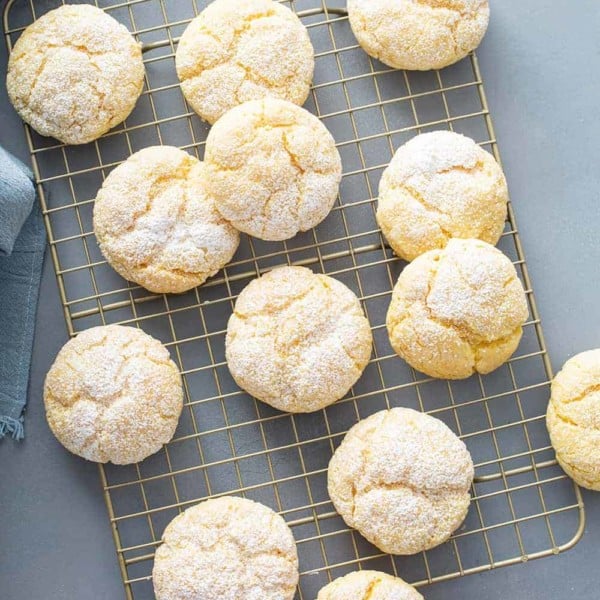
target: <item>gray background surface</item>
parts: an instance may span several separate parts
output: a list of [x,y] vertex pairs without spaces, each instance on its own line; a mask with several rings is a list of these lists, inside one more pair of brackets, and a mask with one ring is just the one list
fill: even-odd
[[[555,370],[571,355],[600,345],[600,245],[597,240],[600,223],[599,161],[600,33],[600,4],[595,0],[492,0],[493,16],[489,32],[478,53],[494,121],[550,353]],[[26,421],[27,438],[23,443],[0,442],[0,598],[9,600],[118,599],[124,596],[96,466],[63,452],[51,435],[44,420],[41,393],[43,376],[67,337],[51,262],[46,260],[34,352],[29,406]],[[585,538],[575,549],[563,555],[422,589],[428,600],[447,598],[559,600],[598,597],[600,553],[600,495],[585,494],[588,523]],[[9,107],[3,85],[0,91],[0,142],[26,161],[27,153],[21,124]],[[5,73],[6,56],[3,42],[0,51],[0,72]]]

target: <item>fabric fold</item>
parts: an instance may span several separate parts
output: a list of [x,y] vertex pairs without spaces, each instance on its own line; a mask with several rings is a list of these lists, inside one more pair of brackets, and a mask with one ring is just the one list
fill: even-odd
[[43,217],[32,180],[32,175],[25,165],[0,148],[0,439],[8,435],[18,440],[24,437],[23,414],[26,403],[37,306],[46,240]]

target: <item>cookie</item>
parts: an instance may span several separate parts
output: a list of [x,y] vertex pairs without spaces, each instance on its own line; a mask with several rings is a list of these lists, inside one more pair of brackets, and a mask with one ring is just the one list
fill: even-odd
[[528,306],[524,289],[510,260],[498,250],[483,241],[452,239],[444,249],[428,251],[417,258],[403,270],[395,286],[386,322],[391,344],[396,353],[416,369],[432,377],[447,379],[464,379],[475,373],[487,374],[505,363],[516,350],[522,336],[522,327],[528,316]]
[[126,119],[133,109],[142,90],[144,77],[141,47],[124,26],[98,8],[85,4],[62,6],[47,13],[25,29],[13,48],[9,60],[6,86],[10,100],[22,119],[41,135],[53,137],[67,144],[83,144],[93,141]]
[[44,400],[48,424],[59,442],[70,451],[88,460],[102,463],[127,464],[138,462],[155,453],[174,436],[183,405],[183,392],[180,374],[164,346],[157,340],[136,328],[111,325],[91,328],[82,332],[61,349],[46,377],[44,389]]
[[138,284],[155,293],[181,293],[200,285],[226,265],[234,255],[239,244],[239,233],[217,213],[213,199],[207,193],[206,169],[202,163],[184,151],[168,146],[157,146],[144,149],[134,154],[109,174],[97,196],[94,208],[94,229],[101,251],[111,266],[123,277]]
[[442,421],[411,409],[396,408],[376,413],[352,427],[332,457],[328,471],[328,491],[334,506],[348,526],[357,529],[367,540],[387,554],[410,555],[435,547],[447,540],[465,519],[470,503],[470,489],[474,476],[473,462],[465,445]]
[[577,484],[591,490],[600,491],[600,348],[576,355],[567,362],[552,382],[551,397],[547,414],[547,424],[551,439],[559,464]]
[[410,261],[427,251],[444,247],[453,238],[480,239],[493,245],[497,243],[503,231],[507,214],[508,191],[505,177],[495,158],[469,138],[449,131],[438,131],[417,136],[399,148],[380,182],[377,221],[394,252],[403,259]]
[[188,509],[173,520],[164,531],[162,544],[156,551],[153,573],[153,584],[157,600],[180,600],[184,599],[213,600],[292,600],[299,580],[297,551],[292,533],[282,518],[264,505],[238,497],[222,497],[203,502]]
[[337,280],[302,267],[280,267],[251,282],[242,292],[236,301],[234,313],[229,320],[226,339],[226,356],[229,369],[238,385],[256,398],[282,411],[307,413],[321,409],[342,398],[358,380],[368,363],[371,353],[372,337],[370,328],[359,301],[353,292]]
[[326,586],[319,592],[317,600],[424,600],[422,595],[414,588],[399,578],[378,571],[356,571],[335,580]]
[[208,190],[222,216],[239,230],[264,240],[279,241],[293,238],[298,232],[310,230],[325,219],[331,210],[337,197],[342,169],[340,156],[332,136],[321,122],[309,112],[284,100],[265,99],[245,103],[229,111],[212,127],[206,142],[205,161],[208,171]]
[[348,0],[348,12],[351,27],[360,45],[371,56],[396,69],[417,70],[441,69],[458,61],[479,46],[487,30],[490,14],[488,0]]
[[307,99],[314,72],[314,51],[306,29],[295,14],[287,6],[271,0],[214,0],[189,24],[181,38],[176,54],[176,68],[185,97],[200,117],[212,124],[233,107],[244,102],[269,97],[278,98],[302,105]]

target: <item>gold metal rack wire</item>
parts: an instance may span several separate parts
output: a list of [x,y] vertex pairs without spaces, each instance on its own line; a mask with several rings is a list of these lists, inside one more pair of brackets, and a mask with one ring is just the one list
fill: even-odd
[[[340,197],[328,220],[314,230],[283,243],[266,243],[245,237],[233,262],[204,286],[181,296],[156,296],[122,280],[105,263],[93,236],[91,214],[94,195],[109,171],[135,151],[152,144],[176,144],[201,158],[208,129],[186,105],[175,76],[174,57],[177,40],[188,22],[207,4],[206,0],[99,0],[95,3],[127,26],[144,46],[146,85],[137,107],[126,123],[86,147],[66,147],[25,128],[41,199],[69,335],[98,324],[119,323],[139,326],[168,345],[184,376],[186,405],[175,439],[157,455],[131,467],[100,466],[100,475],[128,600],[153,599],[151,576],[153,554],[165,526],[178,512],[203,499],[228,494],[242,495],[268,504],[282,514],[292,528],[298,544],[302,572],[297,598],[310,600],[331,579],[357,568],[378,568],[421,585],[558,553],[572,547],[583,534],[584,514],[580,493],[557,467],[543,421],[552,373],[512,208],[499,246],[512,259],[527,290],[531,314],[520,348],[507,364],[489,376],[454,382],[432,380],[412,370],[393,354],[385,330],[385,313],[393,284],[404,265],[392,253],[377,228],[374,212],[378,180],[397,146],[419,132],[444,128],[468,134],[500,159],[476,55],[440,72],[410,73],[392,70],[370,59],[355,43],[344,8],[330,8],[320,0],[289,0],[283,3],[297,12],[307,27],[316,50],[315,82],[306,107],[320,117],[334,135],[345,165]],[[251,279],[278,264],[302,264],[341,279],[358,294],[372,325],[375,340],[373,358],[364,375],[346,398],[313,416],[281,414],[240,392],[228,373],[224,356],[224,332],[236,296]],[[443,546],[410,558],[384,555],[347,527],[336,514],[326,493],[326,468],[331,454],[351,425],[381,408],[411,406],[441,418],[467,443],[476,463],[473,504],[465,525]],[[61,1],[9,0],[3,17],[9,51],[25,26]]]

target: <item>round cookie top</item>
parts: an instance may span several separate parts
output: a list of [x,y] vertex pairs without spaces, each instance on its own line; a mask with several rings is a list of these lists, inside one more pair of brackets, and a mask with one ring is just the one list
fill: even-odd
[[176,55],[176,67],[184,95],[198,115],[212,124],[231,108],[244,102],[269,97],[281,98],[302,106],[307,99],[314,72],[314,51],[306,29],[295,14],[287,7],[271,0],[215,0],[190,23],[180,40]]
[[495,245],[503,232],[507,212],[508,192],[506,181],[501,168],[492,156],[468,137],[448,131],[437,131],[417,136],[399,148],[380,182],[377,221],[395,253],[408,262],[427,251],[444,247],[451,238],[479,239]]
[[317,118],[307,111],[286,101],[270,98],[248,102],[230,110],[212,128],[206,141],[205,160],[209,175],[209,191],[222,215],[238,229],[263,240],[280,241],[294,237],[299,231],[307,231],[324,220],[331,210],[338,192],[342,169],[340,156],[330,133]]
[[49,12],[27,27],[15,45],[9,59],[7,81],[7,89],[11,102],[23,120],[43,136],[51,136],[67,144],[83,144],[93,141],[124,120],[132,111],[143,87],[144,75],[141,48],[125,27],[101,10],[91,5],[65,5]]
[[138,284],[155,293],[180,293],[202,284],[230,261],[239,245],[239,234],[217,211],[213,200],[207,193],[206,171],[203,163],[181,150],[168,146],[157,146],[144,149],[134,154],[109,174],[97,196],[94,209],[94,229],[101,251],[114,269],[123,277]]
[[524,289],[510,260],[497,249],[483,241],[452,239],[444,249],[427,252],[416,259],[403,270],[394,289],[386,321],[391,344],[395,351],[414,368],[432,377],[451,379],[467,378],[475,372],[485,374],[493,371],[509,359],[516,349],[522,336],[522,326],[528,318],[528,306]]
[[413,587],[399,578],[378,571],[356,571],[335,580],[320,591],[316,600],[423,600],[423,596]]
[[488,0],[348,0],[348,9],[350,24],[359,43],[367,53],[393,68],[411,70],[422,70],[441,69],[462,59],[479,45],[487,30],[490,13]]
[[552,383],[551,396],[547,416],[547,423],[552,443],[555,449],[558,462],[568,475],[581,486],[593,490],[600,491],[600,455],[598,451],[600,447],[600,349],[595,349],[577,355],[567,361]]
[[48,423],[56,438],[70,451],[89,460],[102,463],[127,464],[138,462],[158,451],[174,435],[183,406],[183,392],[180,374],[164,346],[157,340],[137,328],[110,325],[92,328],[82,332],[61,349],[45,379],[44,400]]
[[252,501],[235,497],[222,497],[203,502],[188,509],[173,520],[167,527],[163,535],[163,543],[156,551],[153,573],[153,583],[157,600],[180,600],[184,599],[221,600],[292,600],[299,580],[297,551],[292,533],[282,518],[266,506]]
[[313,412],[331,404],[344,396],[357,381],[368,363],[371,354],[372,338],[371,331],[358,299],[353,292],[337,280],[302,267],[280,267],[251,282],[240,294],[228,324],[226,340],[226,358],[233,377],[239,386],[255,397],[280,410],[291,412]]
[[472,459],[464,443],[441,421],[411,409],[395,408],[376,413],[352,427],[330,461],[328,473],[328,491],[334,506],[346,523],[360,532],[367,540],[386,553],[408,555],[432,548],[446,541],[465,519],[470,503],[470,488],[474,475]]

